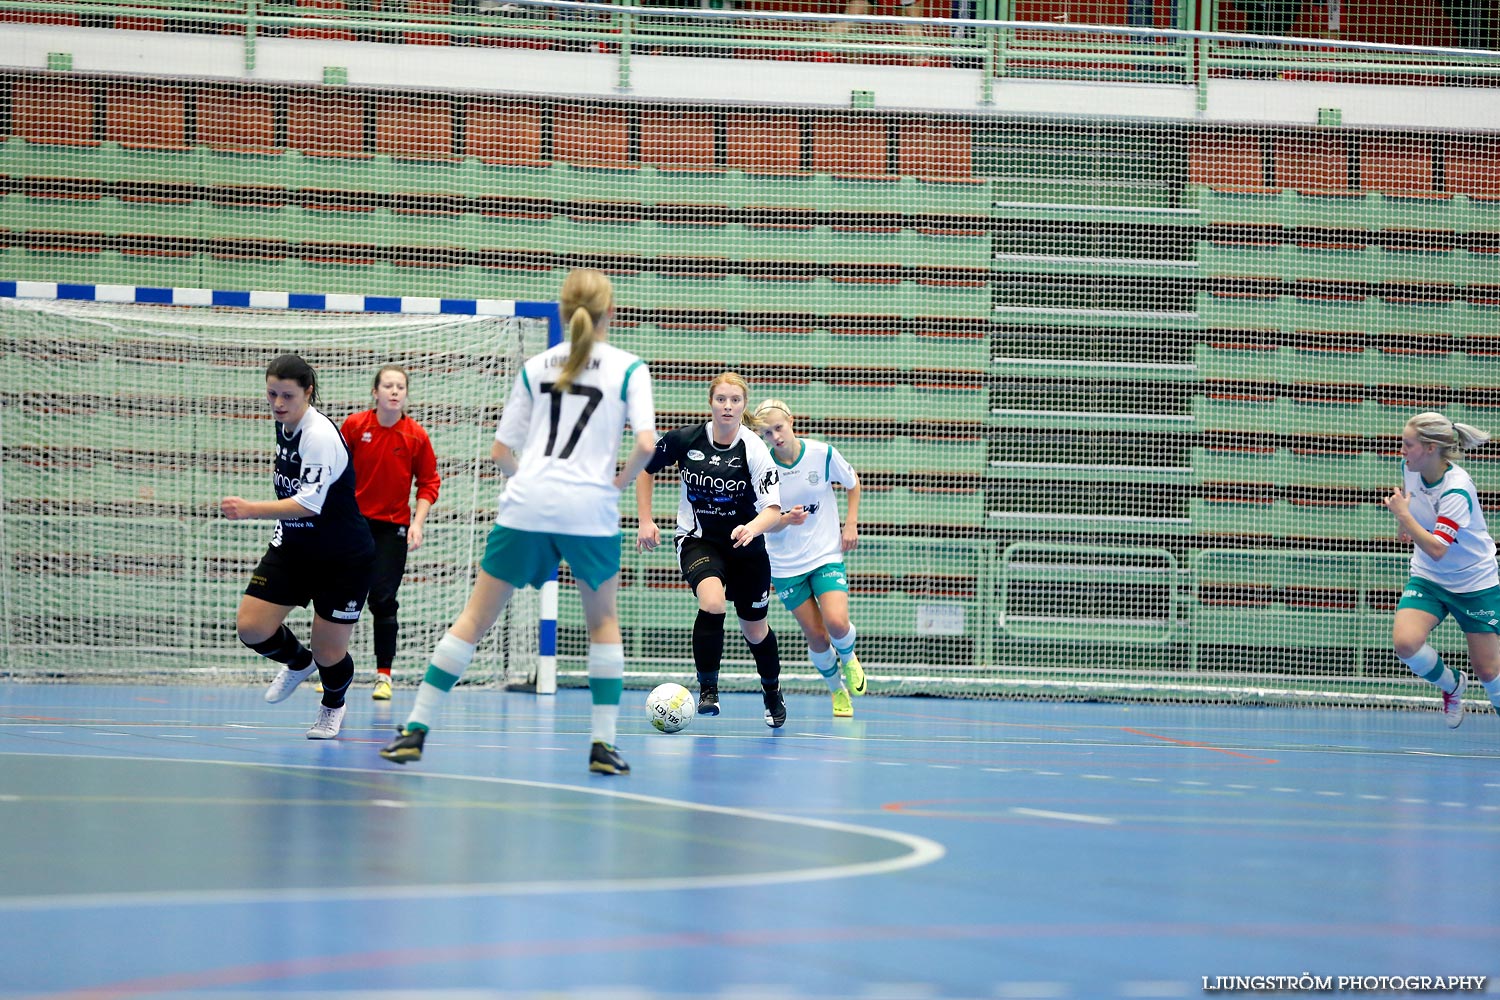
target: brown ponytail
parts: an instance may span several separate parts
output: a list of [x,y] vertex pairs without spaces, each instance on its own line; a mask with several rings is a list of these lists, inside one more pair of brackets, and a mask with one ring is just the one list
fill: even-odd
[[563,391],[570,387],[589,361],[601,321],[613,304],[612,284],[607,276],[598,270],[581,268],[572,270],[563,283],[560,299],[561,314],[567,327],[570,344],[569,356],[555,382],[557,389]]

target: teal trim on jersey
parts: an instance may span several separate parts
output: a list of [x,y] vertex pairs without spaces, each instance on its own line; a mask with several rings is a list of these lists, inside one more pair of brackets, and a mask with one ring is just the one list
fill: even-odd
[[799,439],[799,451],[797,456],[791,464],[784,464],[776,457],[774,447],[771,451],[771,456],[775,464],[781,468],[788,469],[792,469],[800,462],[806,451],[806,441]]
[[443,670],[435,665],[429,665],[423,682],[445,692],[450,692],[457,681],[458,677]]
[[525,386],[528,392],[530,392],[531,388],[525,368],[523,367],[521,374],[524,386]]
[[831,461],[833,450],[832,446],[830,445],[826,454],[825,461],[824,483],[829,482],[831,475]]
[[1464,499],[1471,515],[1473,511],[1473,501],[1467,491],[1459,489],[1451,489],[1440,495],[1439,502],[1448,495],[1461,495]]
[[639,358],[627,368],[622,381],[622,386],[620,396],[621,401],[627,400],[627,393],[628,385],[631,375],[637,368],[644,364]]

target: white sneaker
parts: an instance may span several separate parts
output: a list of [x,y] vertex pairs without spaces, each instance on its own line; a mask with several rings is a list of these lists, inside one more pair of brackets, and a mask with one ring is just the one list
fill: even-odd
[[317,670],[316,664],[312,663],[306,669],[299,671],[294,671],[284,666],[280,670],[265,692],[265,700],[269,703],[278,703],[288,698],[297,687]]
[[343,705],[335,708],[320,705],[318,716],[311,728],[305,733],[308,739],[322,740],[333,739],[339,734],[347,706]]
[[1455,671],[1458,683],[1454,692],[1442,694],[1443,710],[1447,726],[1451,729],[1459,727],[1463,720],[1464,709],[1463,696],[1467,685],[1466,674],[1461,671]]

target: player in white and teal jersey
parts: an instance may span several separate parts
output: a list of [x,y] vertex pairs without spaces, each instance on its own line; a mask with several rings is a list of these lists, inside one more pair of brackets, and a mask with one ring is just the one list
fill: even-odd
[[[833,445],[796,435],[789,406],[777,399],[767,399],[755,409],[760,430],[779,469],[783,512],[780,525],[766,536],[773,583],[779,599],[797,621],[807,642],[810,660],[830,688],[835,717],[853,716],[850,694],[863,695],[867,688],[865,673],[855,652],[856,630],[850,619],[847,575],[842,556],[858,546],[858,512],[861,488],[855,471]],[[837,483],[848,491],[847,514],[841,527],[833,484]]]
[[[470,664],[476,648],[518,588],[543,585],[564,560],[577,580],[590,637],[587,665],[592,700],[590,770],[610,775],[630,772],[615,746],[625,660],[616,604],[620,563],[619,495],[653,456],[656,438],[650,373],[638,357],[605,342],[614,301],[609,278],[595,269],[575,269],[564,282],[560,302],[570,341],[527,359],[508,399],[491,452],[509,481],[499,501],[499,512],[466,607],[437,645],[411,713],[398,738],[379,751],[386,759],[402,763],[421,759],[424,739],[440,702]],[[625,427],[634,431],[634,448],[621,469],[615,465]]]
[[1397,607],[1393,629],[1395,653],[1413,672],[1437,686],[1442,693],[1445,718],[1450,729],[1462,724],[1465,673],[1449,668],[1428,641],[1431,631],[1450,613],[1465,634],[1470,663],[1496,709],[1500,712],[1500,574],[1497,570],[1495,541],[1490,536],[1474,483],[1466,471],[1452,461],[1489,441],[1490,434],[1431,411],[1411,417],[1402,432],[1403,485],[1382,501],[1399,523],[1401,538],[1414,544],[1409,578]]

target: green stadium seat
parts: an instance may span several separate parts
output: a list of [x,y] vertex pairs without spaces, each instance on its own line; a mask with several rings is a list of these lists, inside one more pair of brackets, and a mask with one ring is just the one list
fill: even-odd
[[984,493],[979,489],[906,487],[877,488],[865,486],[862,496],[860,518],[864,523],[914,526],[931,525],[959,525],[980,526],[985,523]]
[[1203,224],[1210,225],[1284,226],[1296,224],[1289,221],[1294,217],[1296,193],[1289,190],[1272,188],[1232,189],[1201,186],[1196,189],[1196,199]]
[[1194,498],[1189,501],[1189,515],[1196,533],[1207,535],[1255,536],[1290,539],[1341,539],[1363,541],[1388,541],[1397,538],[1397,526],[1390,514],[1373,498],[1367,503],[1293,503],[1282,500],[1263,502]]
[[972,440],[905,436],[883,437],[862,437],[813,434],[809,435],[832,443],[860,475],[873,471],[892,472],[950,472],[976,474],[985,472],[987,450],[985,442],[975,434]]
[[1240,450],[1193,448],[1191,455],[1193,478],[1198,483],[1251,483],[1285,487],[1302,486],[1336,489],[1358,489],[1379,490],[1393,488],[1400,475],[1397,458],[1369,452],[1345,453],[1274,450]]
[[458,164],[451,178],[458,195],[471,198],[518,199],[551,199],[557,186],[553,183],[554,164],[512,164],[488,163],[475,156],[468,156]]

